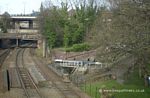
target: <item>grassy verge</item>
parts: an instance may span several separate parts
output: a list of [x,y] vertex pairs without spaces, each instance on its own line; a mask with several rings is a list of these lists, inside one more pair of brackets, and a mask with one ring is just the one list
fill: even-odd
[[43,50],[41,49],[36,49],[36,51],[35,51],[37,56],[42,57],[43,57]]
[[[101,93],[99,93],[99,89],[103,88],[107,90],[112,90],[108,93],[105,94],[112,96],[109,98],[150,98],[150,87],[145,87],[144,85],[144,81],[143,79],[138,77],[138,71],[136,71],[132,73],[129,77],[124,84],[120,84],[115,81],[116,80],[112,80],[97,82],[89,84],[85,84],[80,88],[84,91],[94,98],[101,98]],[[113,89],[119,91],[112,91]]]
[[70,52],[81,52],[90,50],[91,47],[89,47],[91,46],[85,43],[80,43],[82,44],[75,44],[71,47],[65,48],[65,51]]

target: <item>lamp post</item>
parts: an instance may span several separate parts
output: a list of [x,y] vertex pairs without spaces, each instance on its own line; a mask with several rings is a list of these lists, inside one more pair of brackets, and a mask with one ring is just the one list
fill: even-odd
[[16,43],[18,48],[19,46],[19,21],[18,21],[16,26],[17,36]]
[[25,16],[25,11],[26,3],[25,0],[23,3],[24,7],[23,12],[24,10],[24,14]]

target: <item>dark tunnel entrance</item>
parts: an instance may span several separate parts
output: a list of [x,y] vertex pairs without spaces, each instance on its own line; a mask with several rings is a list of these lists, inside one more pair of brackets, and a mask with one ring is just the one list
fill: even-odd
[[0,39],[0,48],[2,49],[13,48],[17,47],[26,48],[37,48],[37,46],[38,40],[29,40],[15,39]]
[[19,47],[26,48],[37,48],[37,42],[39,41],[35,40],[21,40],[20,38],[19,42],[18,46],[19,44]]

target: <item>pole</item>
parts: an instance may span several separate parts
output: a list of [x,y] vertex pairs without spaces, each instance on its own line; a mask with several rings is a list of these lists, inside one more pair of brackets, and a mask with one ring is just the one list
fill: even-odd
[[91,82],[90,85],[90,95],[92,95],[91,90]]
[[24,14],[25,16],[25,12],[26,2],[23,2],[24,8]]
[[43,39],[43,57],[46,57],[46,39]]
[[17,47],[19,47],[18,39],[17,37],[16,42]]

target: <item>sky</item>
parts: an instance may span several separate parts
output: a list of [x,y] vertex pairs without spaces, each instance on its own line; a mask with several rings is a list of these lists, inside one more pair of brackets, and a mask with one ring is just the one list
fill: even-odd
[[[50,1],[54,4],[52,5],[54,5],[58,6],[62,1],[65,2],[68,0],[0,0],[0,14],[4,14],[2,13],[7,12],[12,15],[15,14],[31,14],[33,10],[34,11],[39,11],[41,3],[41,2]],[[100,1],[102,3],[104,3],[102,2],[106,0],[104,0],[97,0]]]
[[[32,13],[33,9],[35,11],[39,11],[39,9],[42,1],[43,2],[46,0],[0,0],[0,14],[2,14],[7,11],[9,14],[25,14],[23,13],[27,14]],[[55,4],[57,0],[50,0]]]

